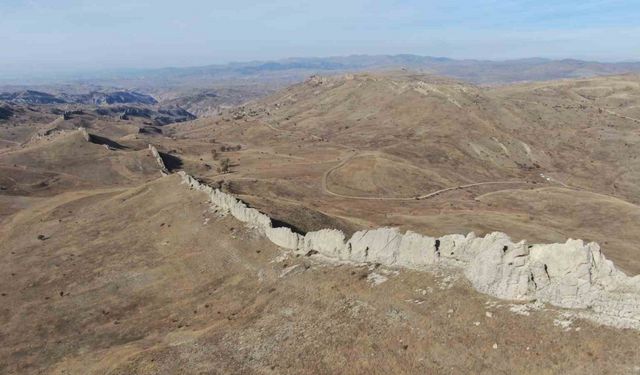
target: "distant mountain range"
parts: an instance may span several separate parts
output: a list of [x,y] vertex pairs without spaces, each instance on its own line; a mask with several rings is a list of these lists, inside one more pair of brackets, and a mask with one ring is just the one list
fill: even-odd
[[499,61],[481,60],[458,60],[447,58],[404,54],[400,55],[359,55],[319,58],[292,58],[273,61],[256,61],[194,67],[151,69],[136,69],[90,73],[79,73],[58,78],[55,82],[43,80],[36,84],[32,81],[18,82],[13,85],[0,86],[0,101],[16,104],[130,104],[157,105],[182,108],[192,114],[199,116],[215,115],[220,108],[239,105],[265,96],[289,85],[303,81],[312,75],[334,75],[367,71],[408,70],[420,73],[447,77],[479,85],[495,85],[519,82],[552,80],[568,78],[587,78],[596,76],[640,73],[640,62],[628,62],[608,63],[570,59],[558,60],[535,58]]
[[559,79],[630,73],[640,73],[640,62],[626,62],[608,63],[570,59],[556,60],[540,58],[533,58],[501,61],[479,60],[458,60],[441,57],[433,57],[404,54],[402,55],[356,55],[340,57],[312,58],[292,58],[274,61],[258,61],[194,67],[139,70],[130,70],[89,75],[80,79],[85,83],[118,84],[136,87],[168,87],[172,86],[195,87],[202,87],[223,82],[259,82],[271,84],[286,84],[299,81],[312,74],[333,74],[374,70],[410,69],[425,73],[450,77],[476,84],[492,84]]

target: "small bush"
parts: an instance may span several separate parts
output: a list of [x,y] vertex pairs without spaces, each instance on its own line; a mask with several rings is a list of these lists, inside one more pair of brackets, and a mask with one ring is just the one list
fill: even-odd
[[221,160],[218,170],[219,173],[228,173],[230,168],[230,160],[227,158]]

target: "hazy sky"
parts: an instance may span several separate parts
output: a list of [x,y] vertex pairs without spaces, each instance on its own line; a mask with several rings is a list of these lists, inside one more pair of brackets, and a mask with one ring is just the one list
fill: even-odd
[[583,0],[579,1],[557,0],[473,0],[454,1],[416,0],[378,1],[356,0],[282,0],[260,1],[236,0],[215,1],[197,0],[0,0],[0,75],[79,70],[96,70],[129,67],[193,66],[236,61],[290,57],[360,54],[384,54],[407,53],[458,58],[500,59],[540,56],[558,58],[568,57],[609,61],[624,60],[640,60],[640,0]]

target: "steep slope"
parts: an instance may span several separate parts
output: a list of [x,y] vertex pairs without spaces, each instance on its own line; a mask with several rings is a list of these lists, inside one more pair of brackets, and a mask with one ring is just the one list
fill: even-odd
[[313,257],[286,256],[251,229],[229,217],[221,218],[197,191],[191,190],[174,175],[135,187],[67,193],[40,203],[11,217],[11,224],[0,229],[0,252],[5,260],[0,266],[1,327],[0,370],[6,374],[43,373],[57,374],[254,373],[318,374],[323,373],[480,373],[572,373],[631,372],[638,360],[636,332],[613,330],[581,321],[570,322],[553,311],[525,311],[524,316],[509,311],[514,308],[472,291],[462,279],[408,271],[319,262]]
[[497,120],[487,108],[494,106],[479,88],[441,78],[400,72],[380,75],[367,74],[334,78],[315,77],[302,84],[294,86],[261,102],[253,112],[276,129],[301,133],[313,138],[345,147],[378,151],[402,158],[423,169],[438,169],[441,187],[457,182],[508,176],[530,176],[527,170],[533,167],[535,161],[520,140],[500,128]]
[[545,164],[547,174],[568,185],[622,198],[636,204],[640,203],[640,120],[635,118],[640,101],[640,76],[626,76],[562,81],[503,87],[490,91],[489,95],[501,104],[498,114],[503,119],[503,123],[528,144],[536,155],[547,160]]

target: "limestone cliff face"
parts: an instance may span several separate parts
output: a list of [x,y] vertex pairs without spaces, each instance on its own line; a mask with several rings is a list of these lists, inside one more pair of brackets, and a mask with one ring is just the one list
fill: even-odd
[[231,195],[205,185],[183,172],[178,172],[184,182],[192,188],[206,193],[217,208],[265,234],[268,239],[278,246],[299,253],[316,252],[328,258],[359,263],[379,263],[385,266],[424,270],[439,266],[460,268],[477,291],[503,299],[520,301],[539,300],[563,308],[587,309],[595,314],[591,317],[604,324],[619,327],[640,329],[640,276],[628,277],[603,256],[598,244],[569,239],[566,243],[528,245],[525,241],[514,243],[505,233],[495,232],[479,238],[473,232],[467,235],[453,234],[437,238],[422,235],[412,232],[401,233],[396,228],[381,228],[356,232],[349,240],[340,230],[326,229],[307,233],[303,236],[283,227],[274,228],[268,216],[246,205]]
[[477,290],[504,299],[525,300],[534,298],[535,286],[532,282],[531,274],[528,265],[528,249],[525,242],[513,243],[505,233],[494,232],[482,238],[474,238],[468,246],[468,250],[471,254],[464,270],[465,275]]
[[164,177],[165,176],[169,174],[169,172],[161,156],[158,151],[153,145],[149,144],[149,149],[156,160],[160,168],[161,173]]

